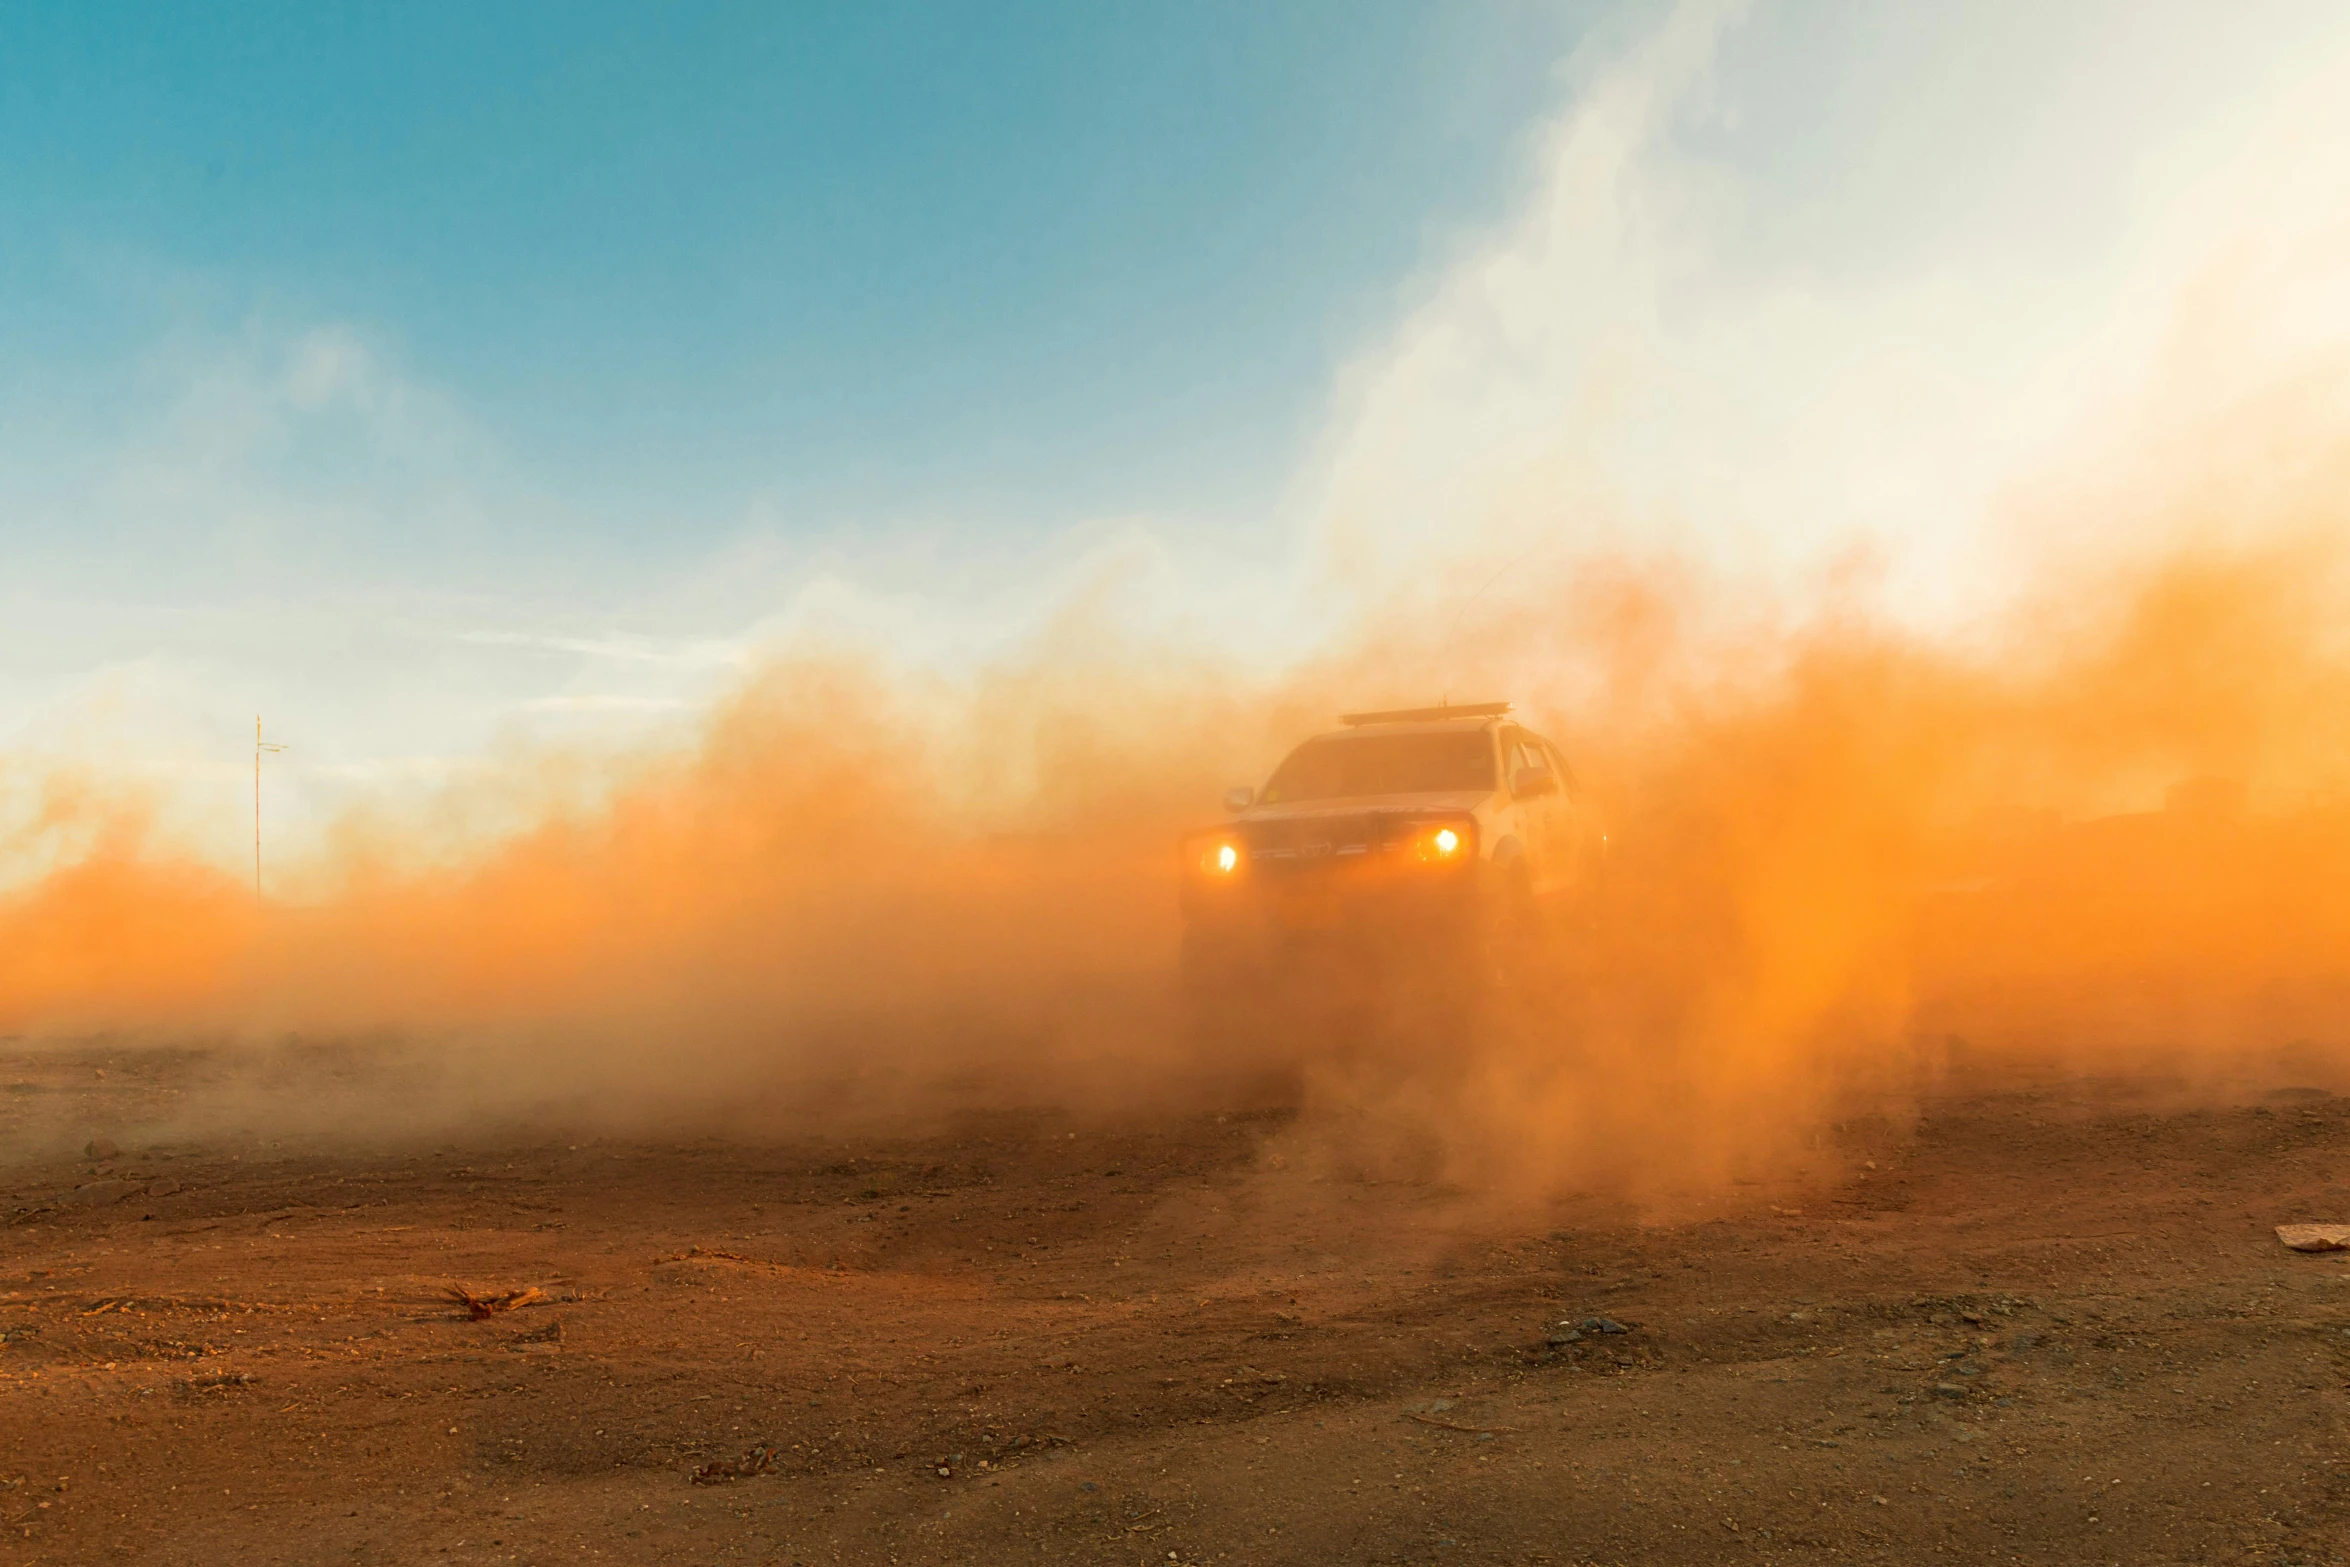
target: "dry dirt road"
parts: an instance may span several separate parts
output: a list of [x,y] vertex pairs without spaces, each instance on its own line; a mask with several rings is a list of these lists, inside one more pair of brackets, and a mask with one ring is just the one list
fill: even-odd
[[[2282,1250],[2276,1223],[2350,1217],[2350,1100],[2288,1088],[2227,1108],[2179,1109],[2115,1085],[1970,1086],[1928,1105],[1916,1130],[1849,1128],[1851,1179],[1800,1197],[1758,1192],[1705,1222],[1639,1227],[1595,1204],[1499,1227],[1422,1186],[1274,1176],[1292,1116],[1204,1112],[1111,1124],[1038,1111],[971,1117],[916,1138],[683,1144],[520,1136],[369,1151],[137,1131],[186,1059],[93,1052],[0,1059],[0,1148],[0,1175],[0,1562],[241,1564],[574,1562],[1615,1563],[2350,1561],[2350,1262]],[[546,1301],[467,1321],[443,1297],[447,1285],[544,1291]],[[66,1157],[64,1127],[118,1127],[113,1158]],[[697,1483],[703,1465],[763,1471]]]

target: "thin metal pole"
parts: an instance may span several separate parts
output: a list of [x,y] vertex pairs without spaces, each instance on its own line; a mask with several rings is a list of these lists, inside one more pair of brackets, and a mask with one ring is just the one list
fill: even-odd
[[262,897],[261,798],[261,762],[264,753],[282,752],[288,747],[281,743],[264,742],[261,716],[256,714],[254,766],[254,895],[258,905]]

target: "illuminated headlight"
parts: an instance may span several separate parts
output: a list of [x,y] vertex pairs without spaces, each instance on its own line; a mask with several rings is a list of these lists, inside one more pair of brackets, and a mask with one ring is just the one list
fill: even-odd
[[1195,874],[1210,881],[1234,880],[1244,867],[1246,858],[1244,844],[1231,837],[1215,836],[1195,841],[1187,852]]
[[1415,857],[1423,862],[1440,863],[1455,863],[1474,857],[1474,831],[1465,825],[1439,825],[1420,829],[1411,841]]

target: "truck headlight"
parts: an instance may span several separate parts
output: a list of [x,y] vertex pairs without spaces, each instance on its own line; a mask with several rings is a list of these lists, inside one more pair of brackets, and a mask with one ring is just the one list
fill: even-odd
[[1415,858],[1426,863],[1448,864],[1466,861],[1475,856],[1475,835],[1473,827],[1464,822],[1423,826],[1412,837],[1411,846]]
[[1231,837],[1213,836],[1194,842],[1189,851],[1190,861],[1197,875],[1211,882],[1234,880],[1245,864],[1245,848],[1241,842]]

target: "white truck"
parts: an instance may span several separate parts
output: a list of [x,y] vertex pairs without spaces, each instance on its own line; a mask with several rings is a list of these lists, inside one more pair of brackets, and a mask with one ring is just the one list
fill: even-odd
[[1216,987],[1277,973],[1287,958],[1308,946],[1346,946],[1385,960],[1424,958],[1476,971],[1509,959],[1514,935],[1532,929],[1541,910],[1571,898],[1591,880],[1605,839],[1558,747],[1512,719],[1510,703],[1495,702],[1344,715],[1338,729],[1306,739],[1281,762],[1261,789],[1237,788],[1226,794],[1227,823],[1186,835],[1181,847],[1185,977],[1193,987]]

